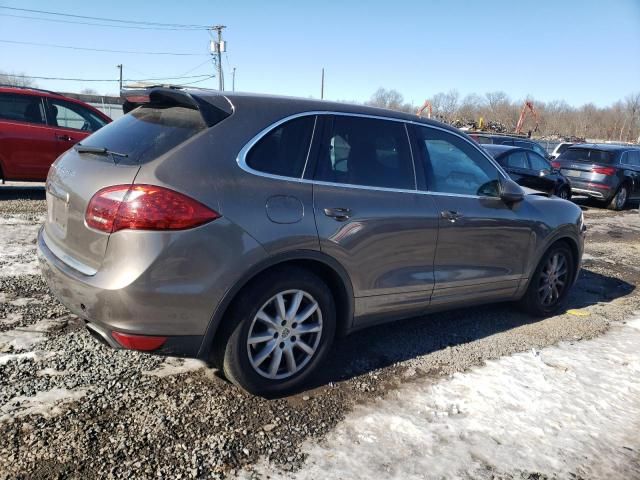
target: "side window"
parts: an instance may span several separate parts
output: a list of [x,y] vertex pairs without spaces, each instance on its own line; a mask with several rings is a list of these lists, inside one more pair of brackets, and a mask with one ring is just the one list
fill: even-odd
[[547,170],[551,170],[550,164],[542,157],[534,152],[528,152],[529,160],[531,165],[531,169],[535,171]]
[[630,151],[626,153],[627,157],[626,158],[626,163],[633,166],[638,167],[640,167],[640,151],[634,151],[632,152]]
[[4,120],[24,122],[39,124],[46,124],[43,107],[40,97],[29,95],[24,95],[0,93],[0,120]]
[[418,136],[418,144],[422,152],[426,178],[431,191],[447,193],[483,196],[498,196],[498,183],[500,176],[498,169],[489,160],[470,144],[454,134],[427,127],[416,128]]
[[514,146],[514,144],[513,140],[509,139],[499,139],[499,138],[495,140],[494,143],[504,145]]
[[49,99],[51,111],[52,123],[56,126],[60,127],[92,132],[97,130],[107,123],[89,110],[71,102],[57,99]]
[[399,122],[357,117],[335,115],[333,125],[325,136],[325,145],[329,148],[323,148],[318,164],[315,179],[321,181],[366,186],[401,189],[415,189],[415,180],[409,144],[404,124]]
[[249,152],[246,160],[249,167],[262,172],[275,175],[297,178],[301,178],[307,158],[316,120],[316,116],[304,116],[287,122],[277,127],[265,135]]
[[529,169],[529,165],[528,165],[526,153],[522,151],[518,151],[510,154],[507,158],[507,166],[511,168]]

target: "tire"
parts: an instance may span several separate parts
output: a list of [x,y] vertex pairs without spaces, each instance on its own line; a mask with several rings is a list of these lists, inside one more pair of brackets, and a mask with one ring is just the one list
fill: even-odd
[[617,192],[611,200],[607,206],[607,208],[617,211],[623,210],[628,201],[628,184],[624,184],[620,186]]
[[[541,259],[530,281],[526,292],[520,301],[520,306],[525,312],[538,317],[545,317],[553,314],[565,305],[575,274],[575,260],[569,247],[561,242],[551,246]],[[551,277],[552,281],[557,286],[555,291],[548,282],[548,273],[554,261],[555,256],[559,264],[555,274]],[[553,281],[556,277],[562,284],[562,286]],[[562,263],[559,258],[565,258]],[[559,273],[564,270],[563,274]]]
[[[264,274],[251,282],[237,297],[226,320],[228,324],[214,354],[221,362],[224,376],[232,382],[252,394],[271,398],[283,396],[300,390],[323,362],[333,343],[336,327],[335,303],[328,286],[318,277],[308,270],[296,267],[287,267]],[[290,307],[297,305],[296,314],[290,316]],[[294,321],[312,310],[314,311],[305,319]],[[284,310],[287,318],[283,319],[279,311]],[[250,335],[254,343],[249,344]]]
[[560,188],[557,195],[558,197],[566,200],[570,200],[571,198],[571,193],[570,188],[569,188],[565,186]]

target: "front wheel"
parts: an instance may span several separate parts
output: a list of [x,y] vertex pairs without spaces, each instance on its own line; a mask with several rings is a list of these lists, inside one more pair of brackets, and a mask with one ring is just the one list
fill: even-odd
[[233,323],[223,351],[223,373],[229,380],[253,394],[269,397],[281,396],[299,390],[322,362],[332,345],[335,333],[336,318],[334,301],[328,286],[313,273],[304,269],[291,267],[266,274],[249,285],[234,303],[229,320]]
[[563,306],[566,301],[569,290],[573,281],[574,269],[574,263],[573,254],[565,244],[559,244],[551,247],[542,258],[531,279],[527,290],[520,302],[521,307],[527,312],[535,316],[547,316],[553,314]]

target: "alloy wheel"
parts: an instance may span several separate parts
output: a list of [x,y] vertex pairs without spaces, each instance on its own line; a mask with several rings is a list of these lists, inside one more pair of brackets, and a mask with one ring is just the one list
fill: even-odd
[[560,298],[567,286],[569,275],[567,258],[563,252],[555,252],[547,261],[540,274],[540,279],[538,291],[538,297],[542,305],[547,306],[553,306]]
[[626,187],[622,186],[616,198],[616,207],[621,210],[624,206],[626,202],[627,198],[627,192]]
[[247,350],[250,363],[255,371],[263,377],[274,380],[280,380],[290,377],[303,369],[316,354],[322,333],[322,313],[318,303],[309,293],[301,290],[286,290],[271,297],[259,310],[252,321],[247,335]]

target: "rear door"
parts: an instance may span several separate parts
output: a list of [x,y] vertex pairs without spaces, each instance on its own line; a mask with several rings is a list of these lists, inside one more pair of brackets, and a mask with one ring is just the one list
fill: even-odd
[[554,193],[556,188],[557,180],[557,176],[553,172],[552,167],[548,161],[533,151],[529,151],[527,154],[529,160],[530,168],[531,188],[540,191]]
[[625,167],[627,171],[627,175],[631,178],[633,185],[630,194],[633,198],[640,198],[640,150],[635,150],[631,151],[627,151],[624,158],[625,163],[626,163]]
[[432,197],[417,194],[415,174],[407,130],[403,122],[358,116],[337,115],[327,118],[316,166],[313,191],[315,217],[322,251],[340,262],[350,274],[356,298],[356,318],[375,312],[381,314],[388,310],[394,314],[428,305],[434,282],[433,264],[437,237],[438,220]]
[[427,191],[434,201],[439,213],[439,225],[438,244],[434,263],[435,285],[431,303],[437,305],[469,301],[507,299],[513,295],[525,272],[526,259],[531,248],[531,224],[518,213],[523,204],[507,205],[498,196],[498,183],[503,175],[493,163],[473,144],[459,135],[433,127],[416,127],[414,129],[418,152],[427,182]]
[[520,185],[527,186],[530,184],[530,174],[531,174],[526,153],[523,151],[515,151],[504,156],[500,162],[503,167],[508,173],[510,177]]
[[[47,125],[45,117],[45,105],[41,96],[29,94],[9,93],[0,93],[0,164],[3,170],[4,178],[20,180],[44,180],[46,176],[46,171],[57,156],[56,140],[52,129]],[[40,165],[46,165],[44,172]]]

